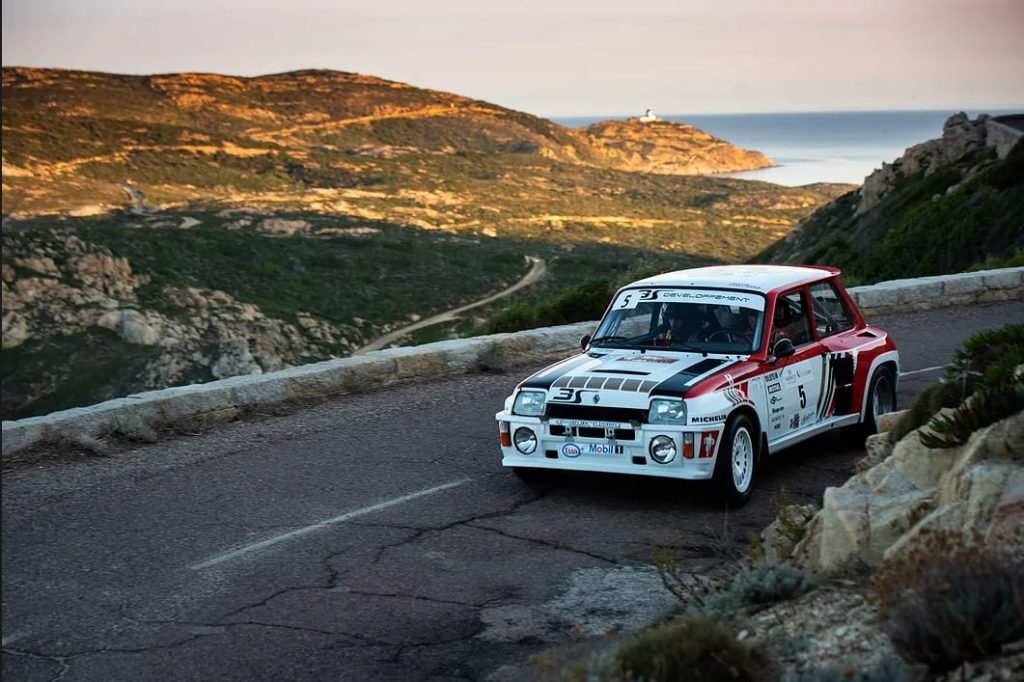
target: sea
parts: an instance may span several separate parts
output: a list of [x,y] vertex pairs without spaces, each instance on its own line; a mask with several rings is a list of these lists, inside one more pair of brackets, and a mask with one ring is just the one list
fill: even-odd
[[[779,166],[767,169],[725,174],[729,177],[758,180],[789,186],[797,186],[820,182],[861,184],[866,176],[886,162],[890,162],[902,155],[905,149],[921,142],[941,136],[943,123],[957,111],[882,111],[665,115],[658,114],[664,120],[688,123],[740,147],[761,151],[773,159]],[[581,127],[610,118],[627,117],[553,117],[554,122],[571,127]],[[1023,108],[1017,110],[997,109],[965,112],[973,118],[981,113],[996,115],[1022,112]]]

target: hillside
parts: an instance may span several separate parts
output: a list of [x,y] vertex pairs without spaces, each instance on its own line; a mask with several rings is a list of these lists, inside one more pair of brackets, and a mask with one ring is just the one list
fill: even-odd
[[874,172],[861,187],[814,211],[787,236],[758,255],[754,262],[793,263],[829,263],[843,268],[848,281],[858,283],[957,272],[978,267],[1020,263],[1024,249],[1024,145],[1018,141],[1015,147],[990,137],[984,116],[972,121],[961,113],[947,120],[942,137],[910,147],[902,157]]
[[[27,416],[149,389],[275,369],[347,354],[402,324],[486,297],[518,280],[527,270],[526,255],[545,259],[548,275],[524,295],[540,296],[594,277],[620,277],[641,263],[668,268],[747,258],[786,233],[807,212],[831,199],[830,188],[790,188],[718,177],[632,172],[630,160],[590,134],[477,100],[352,73],[305,71],[253,78],[198,74],[135,76],[6,67],[3,71],[3,418]],[[658,128],[646,128],[661,160],[672,161]],[[704,134],[681,124],[672,129],[674,143]],[[715,155],[725,164],[731,147],[714,140]]]
[[[623,140],[607,140],[608,133],[576,131],[533,116],[469,98],[357,74],[327,71],[303,71],[251,78],[203,74],[132,76],[87,72],[7,67],[3,69],[3,213],[98,212],[127,203],[126,181],[138,187],[151,202],[193,201],[218,191],[221,200],[279,202],[282,195],[302,191],[377,188],[400,184],[407,188],[438,189],[416,177],[426,171],[438,180],[468,170],[460,157],[512,155],[542,161],[552,160],[616,170],[641,170],[636,149],[623,149]],[[762,155],[742,150],[689,126],[662,123],[634,128],[629,145],[650,144],[659,172],[690,174],[747,169],[752,164],[771,165]],[[477,176],[493,175],[502,164],[478,163]],[[625,124],[609,123],[606,130],[621,130]]]

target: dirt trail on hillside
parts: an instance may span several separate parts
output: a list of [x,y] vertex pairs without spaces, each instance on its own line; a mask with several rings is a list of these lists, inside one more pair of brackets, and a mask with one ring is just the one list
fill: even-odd
[[544,260],[533,256],[526,256],[527,260],[533,263],[530,271],[521,279],[511,286],[497,293],[477,301],[433,316],[419,321],[396,330],[382,336],[352,353],[353,356],[384,348],[406,335],[417,330],[454,319],[469,310],[494,302],[538,281],[546,274],[547,268]]

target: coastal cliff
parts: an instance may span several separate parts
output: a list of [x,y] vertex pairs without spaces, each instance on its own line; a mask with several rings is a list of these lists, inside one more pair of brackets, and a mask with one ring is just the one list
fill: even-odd
[[596,123],[583,129],[583,133],[594,147],[619,168],[624,170],[668,174],[697,175],[760,169],[775,166],[774,162],[761,152],[739,148],[691,125],[666,121],[642,121],[638,118],[631,118],[625,121],[612,120]]
[[963,271],[975,267],[995,267],[1024,264],[1024,144],[1001,133],[1002,125],[983,115],[972,121],[963,112],[946,120],[941,137],[909,147],[902,156],[867,176],[862,187],[815,210],[785,237],[758,255],[754,262],[779,263],[825,263],[842,268],[849,283],[866,283],[894,278],[925,276]]

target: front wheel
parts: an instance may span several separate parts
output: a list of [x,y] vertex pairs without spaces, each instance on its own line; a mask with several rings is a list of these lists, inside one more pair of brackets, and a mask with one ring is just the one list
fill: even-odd
[[735,508],[745,505],[751,497],[760,441],[760,434],[749,417],[741,414],[733,417],[727,424],[722,441],[720,445],[713,476],[713,481],[726,498],[728,505]]

